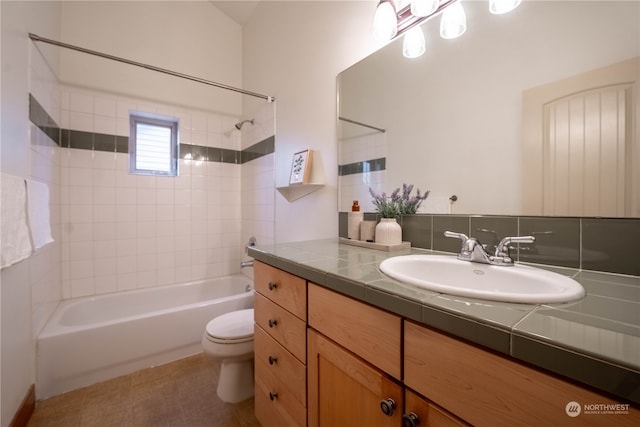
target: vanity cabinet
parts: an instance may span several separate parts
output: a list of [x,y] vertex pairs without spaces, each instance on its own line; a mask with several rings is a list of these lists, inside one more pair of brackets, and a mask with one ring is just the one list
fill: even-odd
[[575,419],[567,415],[567,405],[571,402],[582,404],[611,404],[616,402],[602,395],[502,356],[482,349],[411,321],[405,321],[404,334],[404,383],[433,402],[474,425],[549,425],[568,424],[601,426],[606,423],[615,421],[616,426],[640,426],[640,412],[629,406],[629,414],[607,415],[581,414]]
[[278,426],[293,426],[297,427],[306,425],[307,412],[306,407],[306,345],[307,295],[306,280],[255,260],[254,265],[254,286],[256,291],[254,304],[255,318],[254,338],[255,376],[255,414],[263,427]]
[[[378,427],[398,427],[402,425],[403,390],[400,384],[394,381],[387,375],[324,336],[309,328],[309,359],[308,363],[309,373],[309,427],[357,426]],[[384,400],[386,406],[386,413],[382,412],[381,405]]]
[[618,426],[640,426],[640,410],[626,405],[627,414],[613,415],[582,414],[575,418],[568,415],[568,405],[604,405],[618,403],[608,397],[500,354],[494,353],[370,305],[256,261],[255,266],[255,413],[263,427],[297,426],[322,427],[351,426],[442,427],[522,425],[564,425],[599,426],[610,422]]
[[405,390],[405,407],[402,427],[470,427],[470,425],[438,407],[407,387]]
[[308,406],[310,427],[357,426],[402,426],[403,389],[399,379],[401,375],[401,318],[316,285],[309,282],[308,289],[309,304],[308,359]]
[[468,425],[405,387],[402,382],[402,350],[403,342],[401,317],[337,293],[309,282],[308,287],[308,427],[359,426],[382,426],[459,427]]

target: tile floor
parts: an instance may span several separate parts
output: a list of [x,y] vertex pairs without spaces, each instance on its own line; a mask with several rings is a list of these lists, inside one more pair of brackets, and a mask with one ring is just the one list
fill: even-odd
[[201,354],[160,366],[139,371],[134,373],[60,395],[39,402],[27,427],[210,427],[260,427],[254,415],[252,399],[236,404],[226,404],[217,397],[215,390],[219,371],[219,364]]

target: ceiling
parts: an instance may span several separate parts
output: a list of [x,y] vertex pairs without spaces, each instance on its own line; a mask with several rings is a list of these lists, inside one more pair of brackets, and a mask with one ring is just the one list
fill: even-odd
[[257,6],[260,0],[209,0],[213,5],[240,25],[244,25],[248,20]]

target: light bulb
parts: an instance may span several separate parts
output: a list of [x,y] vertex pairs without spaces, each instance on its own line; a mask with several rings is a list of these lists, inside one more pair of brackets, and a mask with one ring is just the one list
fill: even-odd
[[425,17],[430,15],[435,12],[438,8],[440,1],[438,0],[411,0],[411,14],[418,17]]
[[425,51],[425,39],[424,34],[420,26],[414,26],[404,35],[403,44],[403,56],[407,58],[416,58],[422,55]]
[[489,0],[489,11],[493,14],[502,14],[507,13],[513,10],[520,5],[522,0]]
[[456,2],[445,9],[441,19],[440,28],[440,34],[443,39],[452,39],[461,36],[466,30],[466,15],[463,7],[460,2]]
[[387,41],[392,39],[397,33],[397,18],[395,10],[390,1],[382,0],[378,5],[374,17],[374,37],[380,41]]

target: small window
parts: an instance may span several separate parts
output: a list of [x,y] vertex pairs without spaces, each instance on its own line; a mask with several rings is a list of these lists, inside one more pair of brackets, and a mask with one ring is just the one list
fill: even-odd
[[129,171],[134,174],[177,176],[178,140],[178,119],[171,117],[148,113],[136,112],[130,112],[130,131],[129,146],[130,164]]

